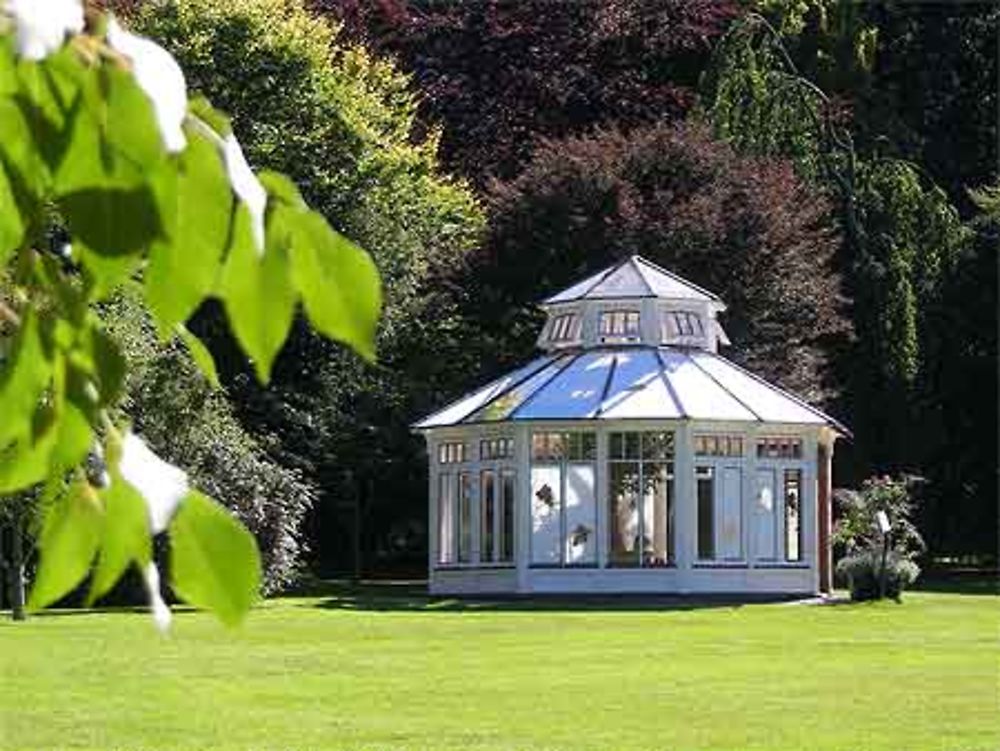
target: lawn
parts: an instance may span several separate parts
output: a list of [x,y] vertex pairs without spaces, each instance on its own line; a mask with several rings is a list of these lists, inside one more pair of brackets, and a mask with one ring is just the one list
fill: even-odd
[[910,593],[902,604],[842,605],[761,604],[664,610],[643,602],[590,605],[461,604],[398,594],[355,598],[345,595],[270,601],[256,610],[242,630],[228,632],[200,613],[180,612],[170,638],[160,639],[145,616],[127,612],[51,614],[20,624],[0,620],[0,748],[201,749],[787,749],[996,751],[1000,746],[1000,619],[997,597],[985,594]]

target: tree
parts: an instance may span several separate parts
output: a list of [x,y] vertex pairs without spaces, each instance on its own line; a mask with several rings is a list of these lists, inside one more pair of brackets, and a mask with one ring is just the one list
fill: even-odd
[[[822,13],[813,13],[790,39],[753,14],[734,26],[719,47],[705,82],[702,107],[718,133],[746,153],[789,155],[799,172],[834,196],[845,232],[838,260],[845,278],[856,340],[838,359],[849,422],[856,430],[848,476],[861,477],[874,470],[919,472],[929,478],[927,509],[941,509],[952,504],[995,512],[994,495],[973,497],[992,483],[981,476],[971,483],[966,464],[949,446],[995,446],[995,431],[959,417],[996,404],[995,389],[979,376],[950,395],[941,388],[964,381],[960,368],[980,361],[956,344],[955,331],[976,330],[971,339],[985,351],[982,301],[995,311],[995,284],[986,284],[976,294],[954,295],[958,280],[995,262],[995,255],[969,252],[973,235],[961,220],[959,208],[970,202],[955,193],[957,175],[993,175],[992,160],[976,161],[996,146],[979,113],[968,120],[959,116],[951,103],[972,97],[988,103],[995,94],[995,65],[985,62],[986,33],[1000,18],[994,8],[964,8],[952,14],[938,5],[881,11],[880,6],[851,6],[836,26],[824,25]],[[926,148],[940,148],[944,127],[957,129],[977,145],[957,150],[949,140],[947,160],[930,158]],[[965,548],[973,537],[982,543],[992,535],[957,534],[957,528],[948,523],[947,549]],[[920,91],[921,112],[892,104],[901,90]],[[778,1],[766,5],[786,19],[800,5]],[[900,50],[939,60],[945,71],[918,63]],[[974,59],[984,63],[965,78],[959,94],[955,82]],[[800,73],[800,66],[833,88],[831,95]],[[923,516],[923,523],[945,524],[941,511]],[[925,530],[927,538],[944,545],[941,528]],[[900,83],[907,71],[918,71],[925,80]],[[944,39],[938,31],[945,27],[962,32]],[[916,164],[915,159],[929,159],[933,174]],[[934,181],[937,176],[953,192],[951,197]],[[995,544],[978,548],[995,552]]]
[[379,308],[379,283],[370,259],[306,206],[294,185],[279,173],[254,174],[226,118],[201,97],[190,102],[181,68],[164,49],[75,0],[65,0],[41,11],[30,3],[4,6],[4,33],[0,39],[0,256],[3,357],[0,373],[0,494],[39,490],[41,557],[29,604],[40,608],[60,599],[90,575],[88,600],[102,596],[133,563],[142,572],[155,620],[163,629],[170,623],[150,538],[166,531],[171,547],[171,588],[190,603],[211,609],[227,624],[240,621],[259,592],[259,555],[251,537],[224,507],[191,487],[186,473],[156,455],[139,435],[115,420],[114,409],[122,393],[128,364],[93,309],[142,266],[142,294],[161,338],[179,337],[208,377],[215,373],[210,355],[183,322],[210,295],[221,300],[240,347],[253,358],[254,374],[266,381],[300,302],[313,326],[370,357]]
[[827,396],[826,367],[829,346],[844,332],[837,276],[831,266],[838,240],[830,206],[823,194],[796,177],[790,163],[774,159],[739,157],[729,145],[713,140],[706,127],[661,125],[629,132],[603,131],[591,137],[546,143],[519,179],[495,186],[490,198],[493,231],[473,276],[479,283],[472,295],[482,309],[482,325],[491,335],[483,348],[496,352],[501,365],[525,357],[532,348],[540,318],[532,305],[543,296],[630,253],[639,253],[720,294],[730,307],[722,319],[733,344],[730,357],[819,403]]
[[367,547],[386,546],[392,528],[424,520],[422,444],[407,427],[413,416],[428,407],[428,387],[448,368],[446,354],[456,313],[449,285],[441,284],[460,266],[482,231],[483,213],[467,186],[444,175],[437,160],[438,133],[416,128],[417,102],[408,79],[390,61],[380,60],[338,35],[338,27],[306,12],[298,0],[242,0],[220,3],[209,0],[182,0],[167,7],[149,6],[135,17],[141,28],[162,42],[183,64],[190,83],[229,111],[251,158],[287,169],[311,204],[371,253],[385,281],[385,308],[378,335],[378,366],[365,366],[297,324],[266,390],[257,386],[217,314],[205,309],[191,326],[208,341],[241,419],[251,432],[274,436],[267,449],[281,465],[298,470],[321,491],[308,525],[323,570],[347,565],[354,501],[373,488],[376,496],[365,504],[386,513],[370,514],[369,523],[379,525]]
[[265,441],[248,433],[240,423],[224,390],[203,377],[189,351],[179,338],[165,343],[157,339],[153,322],[143,308],[141,292],[135,283],[129,283],[99,309],[109,333],[120,345],[128,365],[124,396],[118,408],[133,426],[167,461],[185,468],[197,485],[225,505],[253,534],[261,551],[264,594],[271,594],[292,583],[302,565],[305,551],[302,524],[317,492],[297,471],[282,467],[267,455]]
[[446,165],[483,187],[491,177],[511,179],[526,165],[541,139],[580,135],[599,125],[631,126],[681,118],[691,107],[698,77],[714,41],[739,10],[736,2],[713,0],[607,0],[504,2],[443,3],[424,0],[384,0],[374,3],[351,0],[314,0],[314,5],[345,22],[348,33],[379,50],[398,56],[404,69],[411,72],[423,98],[423,123],[443,123],[442,157]]

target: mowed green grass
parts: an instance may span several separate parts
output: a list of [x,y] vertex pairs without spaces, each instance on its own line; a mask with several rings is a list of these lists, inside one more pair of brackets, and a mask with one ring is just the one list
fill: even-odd
[[838,605],[765,604],[663,610],[641,603],[598,607],[458,604],[410,597],[357,600],[346,597],[276,600],[255,610],[242,630],[226,631],[202,613],[180,612],[170,638],[160,638],[144,615],[130,612],[52,614],[19,625],[0,620],[0,748],[203,749],[784,749],[997,751],[1000,747],[1000,616],[995,595],[909,592],[902,604]]

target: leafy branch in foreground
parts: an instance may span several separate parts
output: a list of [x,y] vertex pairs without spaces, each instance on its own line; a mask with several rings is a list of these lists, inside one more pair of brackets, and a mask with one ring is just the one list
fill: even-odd
[[[169,622],[152,553],[151,535],[168,532],[171,546],[171,586],[178,595],[234,624],[242,618],[259,590],[260,558],[250,535],[223,507],[190,487],[185,473],[158,458],[137,435],[114,421],[112,411],[122,392],[127,364],[91,307],[140,272],[145,296],[161,339],[180,338],[210,380],[216,373],[208,350],[183,326],[185,321],[208,296],[220,299],[237,339],[265,383],[300,302],[315,329],[372,359],[381,300],[378,275],[370,258],[306,206],[294,185],[280,173],[253,173],[226,118],[202,98],[188,99],[183,73],[172,56],[153,42],[125,31],[113,17],[84,11],[79,0],[43,4],[7,1],[0,12],[0,269],[10,294],[0,310],[0,360],[0,495],[41,484],[45,516],[40,539],[41,563],[29,603],[37,609],[57,601],[91,574],[89,601],[103,595],[133,563],[144,573],[156,622],[164,629]],[[97,455],[100,472],[86,465]]]

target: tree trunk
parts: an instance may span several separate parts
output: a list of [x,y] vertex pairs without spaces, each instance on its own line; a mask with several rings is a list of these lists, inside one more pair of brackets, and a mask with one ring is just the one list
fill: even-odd
[[11,545],[10,586],[10,594],[12,617],[15,621],[25,621],[25,592],[22,517],[21,512],[15,512]]
[[5,609],[7,600],[7,585],[8,577],[7,560],[5,550],[5,525],[3,524],[2,517],[0,517],[0,610]]

